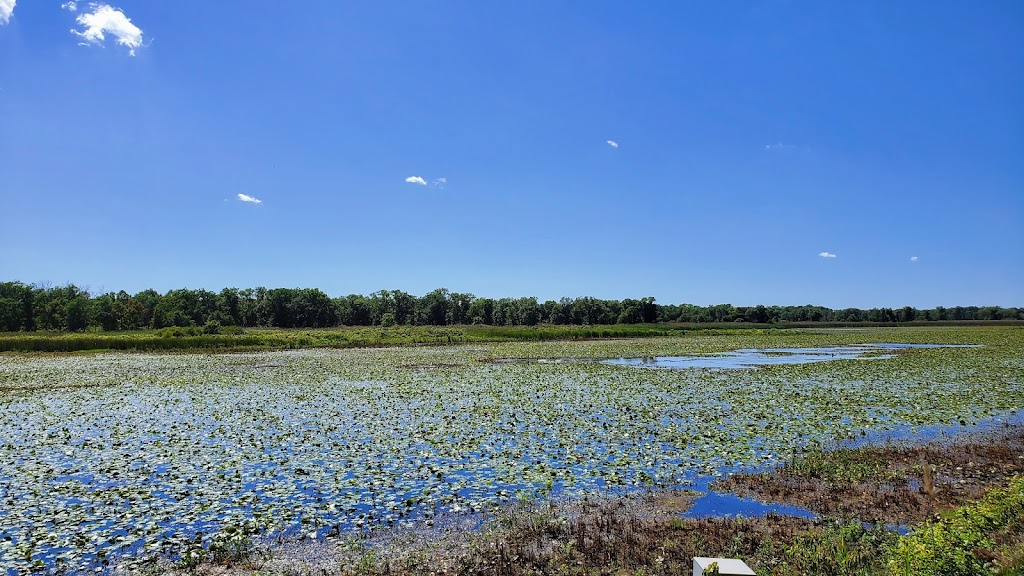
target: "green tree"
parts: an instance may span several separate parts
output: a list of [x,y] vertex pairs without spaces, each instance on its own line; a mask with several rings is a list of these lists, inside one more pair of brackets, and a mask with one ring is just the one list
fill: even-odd
[[213,318],[222,325],[243,326],[242,307],[242,298],[237,288],[225,288],[217,295],[216,304],[216,312]]
[[169,291],[157,302],[153,312],[153,328],[160,328],[172,326],[203,326],[214,314],[216,310],[216,294],[205,290],[178,289]]
[[118,318],[115,305],[116,299],[116,295],[112,293],[107,293],[94,298],[91,303],[92,310],[90,315],[101,329],[105,331],[116,331],[118,328]]
[[371,308],[369,302],[363,295],[351,294],[344,299],[346,305],[343,311],[338,305],[339,316],[347,315],[347,325],[362,326],[367,326],[371,325]]
[[475,298],[473,294],[467,293],[451,293],[449,296],[449,303],[447,323],[453,325],[471,324],[470,309]]
[[120,291],[114,298],[113,305],[113,310],[115,317],[118,330],[134,330],[148,326],[146,319],[146,311],[144,305],[136,299],[124,291]]
[[534,326],[539,323],[541,316],[541,309],[536,297],[522,297],[514,300],[512,308],[513,310],[513,323],[517,325]]
[[140,305],[141,309],[141,326],[158,327],[154,325],[154,314],[158,303],[162,300],[162,296],[153,289],[146,289],[134,295],[132,299]]
[[643,321],[642,311],[639,301],[631,299],[624,299],[621,304],[621,311],[618,316],[617,323],[624,324],[635,324]]
[[653,323],[657,321],[659,315],[658,306],[655,302],[655,298],[650,296],[640,299],[639,303],[642,323]]
[[394,317],[395,315],[395,303],[391,291],[387,290],[379,290],[370,294],[368,299],[371,312],[371,324],[378,325],[382,322],[383,315],[389,313]]
[[19,282],[2,282],[0,286],[0,331],[29,331],[34,330],[33,306],[34,298],[32,287]]
[[65,307],[66,318],[65,325],[67,330],[74,332],[84,331],[90,325],[90,313],[91,303],[87,293],[80,293],[68,301]]
[[472,324],[481,324],[490,325],[494,324],[493,316],[495,300],[488,298],[476,298],[470,305],[468,313],[469,319]]
[[292,292],[292,300],[291,304],[293,327],[321,328],[337,325],[337,312],[329,296],[318,289],[297,289]]
[[909,306],[905,306],[898,312],[897,317],[897,321],[902,322],[910,322],[915,320],[917,315],[917,311],[913,308]]
[[396,324],[403,325],[410,325],[415,323],[417,299],[413,296],[400,290],[393,290],[391,293],[391,299],[393,303],[393,310]]
[[419,314],[423,324],[439,326],[446,325],[448,320],[450,303],[448,290],[444,288],[439,288],[432,291],[421,298],[419,302]]

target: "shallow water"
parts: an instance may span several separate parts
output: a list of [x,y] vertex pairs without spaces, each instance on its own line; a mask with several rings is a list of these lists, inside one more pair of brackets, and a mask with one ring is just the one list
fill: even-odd
[[679,369],[696,368],[747,369],[770,365],[794,365],[850,359],[872,359],[876,360],[893,358],[894,354],[887,354],[883,352],[910,349],[961,348],[977,347],[972,345],[902,344],[897,343],[871,343],[861,345],[805,348],[784,348],[744,349],[707,356],[666,356],[610,359],[603,362],[612,365],[634,366],[648,368],[668,368]]
[[788,516],[813,519],[817,518],[816,513],[801,507],[775,503],[766,504],[756,500],[738,496],[734,494],[715,492],[709,492],[695,500],[692,507],[681,515],[685,518],[730,517],[736,518],[740,517],[749,518],[766,516],[771,513]]
[[1006,413],[987,418],[978,422],[961,424],[916,426],[898,425],[885,430],[865,432],[858,436],[839,441],[838,446],[849,447],[855,447],[891,443],[895,444],[912,443],[916,445],[934,441],[953,440],[966,434],[997,432],[1004,427],[1024,424],[1024,411],[1013,410]]
[[[812,519],[817,518],[817,514],[806,508],[774,502],[768,503],[730,493],[711,490],[710,485],[718,477],[714,476],[698,476],[691,479],[689,489],[703,494],[694,500],[692,507],[680,515],[685,518],[730,517],[734,518],[741,517],[749,518],[766,516],[770,513]],[[747,470],[728,470],[727,473],[736,473]],[[759,469],[767,470],[768,466]]]

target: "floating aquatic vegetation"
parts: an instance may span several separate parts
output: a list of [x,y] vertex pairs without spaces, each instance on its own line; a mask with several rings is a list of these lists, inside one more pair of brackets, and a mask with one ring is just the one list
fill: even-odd
[[[327,538],[376,527],[430,524],[443,514],[484,512],[513,498],[554,493],[568,495],[645,485],[674,486],[694,477],[774,462],[802,445],[827,442],[859,431],[975,420],[1024,406],[1024,330],[971,328],[828,333],[791,331],[619,341],[523,343],[448,347],[296,351],[213,355],[104,354],[85,356],[0,355],[0,567],[10,573],[37,567],[60,570],[101,569],[121,556],[181,555],[206,545],[218,534],[259,534]],[[911,349],[881,360],[769,366],[756,371],[642,370],[587,361],[540,363],[494,363],[497,358],[596,358],[711,354],[739,348],[787,348],[860,344],[866,341],[983,344],[983,348]]]

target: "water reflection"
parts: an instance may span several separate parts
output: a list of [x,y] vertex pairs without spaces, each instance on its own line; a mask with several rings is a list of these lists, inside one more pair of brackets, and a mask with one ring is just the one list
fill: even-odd
[[680,369],[695,368],[750,369],[758,366],[775,365],[791,365],[850,359],[887,359],[895,356],[891,352],[907,349],[956,348],[979,347],[972,345],[902,344],[896,343],[870,343],[857,345],[809,348],[788,348],[744,349],[712,355],[700,356],[666,356],[610,359],[602,362],[607,364],[633,366],[648,368],[667,368]]

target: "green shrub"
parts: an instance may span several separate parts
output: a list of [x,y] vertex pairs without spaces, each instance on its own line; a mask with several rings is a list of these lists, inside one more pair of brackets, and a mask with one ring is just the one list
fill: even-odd
[[965,576],[986,573],[992,570],[991,560],[996,547],[994,535],[1008,530],[1019,534],[1024,531],[1024,475],[1013,479],[1007,487],[990,491],[978,502],[955,510],[902,538],[889,551],[888,567],[890,574],[905,576],[924,576],[928,575]]

